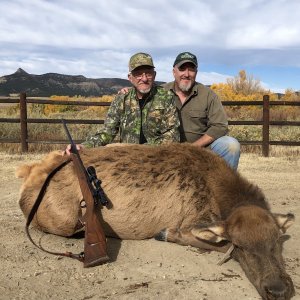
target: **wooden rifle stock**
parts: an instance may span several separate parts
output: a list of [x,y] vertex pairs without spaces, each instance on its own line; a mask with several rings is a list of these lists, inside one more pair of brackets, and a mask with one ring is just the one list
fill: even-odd
[[109,260],[107,253],[106,238],[99,218],[100,210],[101,209],[100,205],[106,205],[108,200],[102,200],[104,203],[100,203],[98,198],[95,193],[96,192],[91,182],[88,174],[86,168],[85,168],[74,143],[67,128],[64,119],[63,123],[68,136],[72,147],[70,156],[73,162],[75,170],[86,207],[86,212],[82,219],[84,223],[85,227],[84,250],[84,260],[83,258],[84,267],[92,267],[103,263]]
[[92,188],[88,178],[87,179],[86,170],[81,164],[76,154],[71,153],[71,158],[74,164],[75,169],[78,179],[80,187],[84,200],[86,204],[86,213],[83,218],[85,226],[84,251],[84,267],[92,267],[103,263],[109,260],[107,253],[106,238],[99,219],[99,215],[100,209],[98,201],[95,201],[94,197],[92,193]]

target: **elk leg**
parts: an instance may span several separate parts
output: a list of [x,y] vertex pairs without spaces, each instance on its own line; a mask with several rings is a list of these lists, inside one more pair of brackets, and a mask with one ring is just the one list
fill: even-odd
[[154,237],[156,240],[163,241],[171,242],[186,246],[192,246],[198,248],[204,252],[207,251],[216,251],[224,253],[227,251],[231,244],[226,241],[222,241],[218,243],[210,243],[206,241],[196,238],[191,232],[191,230],[171,229],[165,229],[161,231]]

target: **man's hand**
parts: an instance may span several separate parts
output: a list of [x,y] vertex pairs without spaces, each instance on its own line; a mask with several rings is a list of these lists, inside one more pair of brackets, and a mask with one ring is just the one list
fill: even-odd
[[204,135],[194,142],[191,144],[199,147],[205,147],[212,143],[214,140],[215,139],[210,136],[206,134],[204,134]]
[[[62,150],[62,155],[70,155],[71,153],[71,144],[69,144],[63,152]],[[79,151],[84,148],[84,146],[79,144],[76,144],[76,149]]]
[[119,92],[118,90],[118,94],[127,94],[129,91],[129,87],[126,87],[122,88]]

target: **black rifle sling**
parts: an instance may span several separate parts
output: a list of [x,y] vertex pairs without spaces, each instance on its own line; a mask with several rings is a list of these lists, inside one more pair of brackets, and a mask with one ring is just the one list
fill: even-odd
[[64,256],[76,259],[82,262],[84,257],[82,253],[78,254],[74,254],[70,252],[68,252],[62,253],[49,251],[45,249],[40,245],[37,245],[33,240],[29,232],[29,226],[35,215],[41,203],[45,193],[50,181],[56,173],[69,163],[72,159],[68,159],[68,160],[64,162],[57,167],[49,173],[44,183],[43,184],[35,202],[28,216],[25,229],[28,237],[31,242],[38,248],[43,251],[47,253],[60,256]]

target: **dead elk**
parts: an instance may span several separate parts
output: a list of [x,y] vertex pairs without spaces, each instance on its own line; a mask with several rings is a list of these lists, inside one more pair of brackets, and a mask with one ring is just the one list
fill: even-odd
[[[259,188],[229,168],[224,161],[207,150],[186,144],[174,144],[163,146],[133,145],[124,147],[106,147],[82,150],[81,157],[86,166],[93,165],[102,181],[102,186],[111,204],[111,209],[102,209],[103,225],[106,235],[126,239],[145,239],[154,237],[158,239],[196,247],[203,249],[225,252],[233,244],[231,256],[236,259],[263,299],[290,299],[294,294],[294,287],[291,279],[285,270],[282,253],[283,234],[294,221],[294,215],[275,214],[271,212],[265,197]],[[42,231],[64,236],[71,236],[75,232],[78,219],[81,214],[80,202],[83,198],[71,162],[55,175],[48,188],[33,224]],[[24,178],[19,204],[25,216],[27,216],[47,175],[57,166],[67,159],[58,152],[52,152],[40,162],[25,166],[21,166],[16,175]]]

